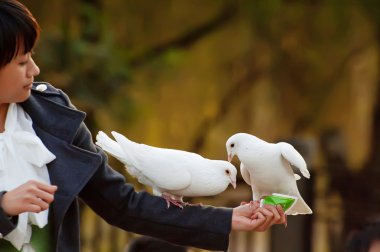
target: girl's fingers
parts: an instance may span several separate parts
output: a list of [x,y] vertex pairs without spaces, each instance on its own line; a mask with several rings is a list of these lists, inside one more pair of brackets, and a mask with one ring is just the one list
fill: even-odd
[[280,205],[277,205],[276,207],[281,217],[280,221],[276,224],[281,224],[286,223],[286,215],[283,209]]
[[38,205],[32,204],[28,204],[28,206],[26,206],[24,212],[29,212],[38,213],[42,211],[43,211],[41,207]]
[[275,223],[279,222],[281,219],[281,217],[278,211],[276,206],[270,205],[264,205],[263,207],[268,210],[272,212],[274,221],[275,221]]
[[35,196],[35,197],[32,198],[30,202],[30,204],[36,205],[40,207],[41,210],[45,210],[48,209],[49,205],[49,204],[42,200],[42,199]]
[[276,207],[280,215],[284,215],[285,214],[283,208],[282,209],[281,205],[276,205]]
[[272,218],[273,216],[273,215],[272,211],[269,210],[265,208],[261,207],[255,210],[257,211],[254,212],[259,212],[267,218],[269,217]]
[[267,224],[268,220],[265,215],[261,212],[260,211],[255,214],[255,215],[257,219],[256,220],[255,226],[254,230],[260,232],[262,232],[266,230],[267,228]]
[[252,221],[253,226],[252,227],[253,230],[257,230],[258,229],[262,226],[266,219],[265,218],[263,214],[259,212],[255,214],[255,218]]
[[35,180],[30,180],[28,182],[30,186],[35,187],[40,190],[50,193],[55,193],[56,189],[57,191],[57,186],[53,185],[46,184]]
[[51,203],[54,199],[54,195],[50,193],[48,193],[44,191],[43,191],[40,190],[35,192],[35,196],[40,199],[47,203]]
[[268,229],[270,227],[275,224],[278,224],[285,223],[285,215],[281,207],[277,206],[269,205],[265,205],[262,207],[258,208],[253,216],[255,216],[255,214],[262,214],[266,220],[255,230],[260,231],[264,231]]

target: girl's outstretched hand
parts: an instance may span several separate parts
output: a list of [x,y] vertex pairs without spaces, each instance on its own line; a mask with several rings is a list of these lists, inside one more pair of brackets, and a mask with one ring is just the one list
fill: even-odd
[[275,224],[281,224],[285,223],[286,219],[284,212],[280,206],[265,205],[262,207],[259,206],[259,202],[256,201],[245,204],[243,204],[233,209],[232,222],[232,230],[239,231],[256,231],[261,232],[265,231],[270,227]]

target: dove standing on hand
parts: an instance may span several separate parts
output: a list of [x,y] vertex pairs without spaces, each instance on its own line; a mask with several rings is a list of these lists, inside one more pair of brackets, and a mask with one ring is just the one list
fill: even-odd
[[274,193],[284,194],[294,196],[298,198],[295,205],[285,213],[289,215],[306,214],[311,214],[312,210],[310,208],[302,198],[298,190],[296,182],[301,177],[296,174],[294,174],[291,165],[299,169],[304,177],[310,178],[310,174],[307,168],[306,163],[301,155],[295,150],[293,146],[285,142],[273,143],[269,143],[252,135],[244,133],[237,133],[229,138],[226,143],[227,152],[229,162],[236,155],[239,159],[241,163],[240,168],[244,181],[252,187],[253,200],[260,200],[262,197],[271,195]]
[[219,194],[225,190],[230,183],[235,189],[237,171],[234,165],[226,161],[220,160],[213,160],[207,159],[197,154],[181,150],[154,147],[148,145],[136,143],[128,139],[124,136],[116,132],[111,132],[116,141],[107,136],[104,132],[100,131],[96,138],[96,144],[123,163],[127,171],[141,183],[148,186],[152,187],[154,195],[161,196],[166,199],[169,207],[171,203],[181,208],[188,203],[183,202],[183,197],[192,197],[211,196]]

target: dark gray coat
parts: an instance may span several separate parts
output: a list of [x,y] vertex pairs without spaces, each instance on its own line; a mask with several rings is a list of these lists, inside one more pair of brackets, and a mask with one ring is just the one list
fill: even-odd
[[[231,225],[232,210],[224,208],[190,206],[183,209],[171,206],[168,210],[165,200],[145,192],[135,192],[133,187],[125,182],[125,178],[108,166],[106,154],[94,145],[91,134],[84,123],[85,113],[75,109],[65,94],[47,83],[47,90],[41,92],[34,88],[40,83],[35,83],[30,98],[21,104],[24,109],[32,118],[34,130],[49,150],[56,155],[56,159],[48,165],[51,183],[58,186],[54,201],[50,209],[49,223],[54,231],[54,239],[55,251],[61,252],[66,251],[71,252],[80,251],[79,229],[80,225],[78,206],[78,198],[82,200],[107,222],[128,231],[160,238],[177,244],[198,247],[211,250],[227,250]],[[5,235],[15,228],[15,224],[7,218],[0,208],[0,233]]]

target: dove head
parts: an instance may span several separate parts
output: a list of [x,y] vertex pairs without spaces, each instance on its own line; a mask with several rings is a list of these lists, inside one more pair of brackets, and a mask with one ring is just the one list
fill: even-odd
[[220,171],[220,175],[224,178],[225,178],[227,183],[229,183],[234,187],[232,188],[236,188],[236,181],[237,171],[236,167],[232,164],[226,161],[220,160],[216,160],[218,169]]
[[248,135],[249,134],[243,133],[238,133],[233,135],[227,140],[226,144],[226,148],[228,157],[228,161],[231,162],[234,156],[237,155],[238,157],[238,152]]

